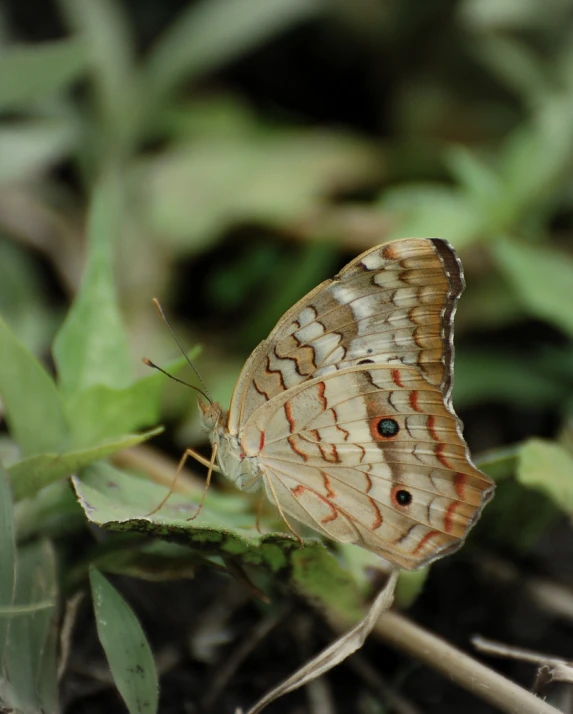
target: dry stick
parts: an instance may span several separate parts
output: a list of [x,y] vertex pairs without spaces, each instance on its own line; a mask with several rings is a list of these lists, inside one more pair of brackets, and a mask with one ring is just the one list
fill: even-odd
[[494,706],[500,711],[510,714],[561,714],[558,710],[518,685],[492,670],[416,624],[397,612],[387,611],[380,616],[373,631],[381,639],[445,675],[449,679]]
[[488,639],[478,635],[471,638],[472,643],[477,650],[492,656],[507,659],[512,659],[531,663],[539,666],[545,663],[554,664],[567,664],[567,660],[550,655],[524,648],[511,646],[495,641]]

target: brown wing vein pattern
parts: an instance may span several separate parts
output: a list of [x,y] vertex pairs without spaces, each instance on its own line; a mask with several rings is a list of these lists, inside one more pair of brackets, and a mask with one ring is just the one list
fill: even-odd
[[473,465],[451,402],[454,313],[464,285],[461,265],[449,243],[438,239],[406,239],[375,248],[356,258],[332,280],[324,282],[287,312],[267,339],[253,352],[237,384],[229,415],[229,431],[238,435],[245,454],[256,457],[271,500],[277,498],[283,511],[338,541],[357,543],[407,568],[417,567],[458,548],[494,491],[491,481]]

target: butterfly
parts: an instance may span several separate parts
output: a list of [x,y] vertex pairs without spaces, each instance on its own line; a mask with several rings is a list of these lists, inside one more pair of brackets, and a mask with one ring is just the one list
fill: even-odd
[[251,491],[262,487],[291,530],[290,516],[334,541],[357,544],[404,568],[414,570],[458,549],[494,493],[494,483],[473,464],[451,401],[453,370],[453,318],[464,283],[462,267],[452,246],[446,240],[410,238],[376,246],[354,259],[332,279],[325,281],[294,305],[248,358],[235,387],[228,413],[217,403],[199,402],[203,424],[208,431],[219,468],[239,489]]

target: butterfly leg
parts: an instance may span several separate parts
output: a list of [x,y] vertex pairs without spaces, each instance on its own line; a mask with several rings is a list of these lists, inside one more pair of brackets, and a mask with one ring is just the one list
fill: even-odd
[[[200,454],[191,448],[187,448],[183,454],[179,462],[167,494],[153,510],[146,514],[147,517],[153,515],[163,507],[174,491],[175,486],[180,475],[188,458],[192,457],[193,458],[210,469],[211,473],[214,469],[219,472],[221,470],[214,464],[214,460],[213,456],[210,461],[206,459]],[[205,488],[203,494],[201,501],[201,506],[203,502],[205,493]],[[210,474],[209,472],[208,477],[210,480]]]
[[208,471],[205,484],[198,508],[195,514],[186,520],[189,521],[194,520],[199,514],[203,507],[206,495],[210,485],[212,474],[216,467],[215,465],[215,461],[218,448],[218,444],[215,442],[213,445],[211,459],[208,465]]
[[303,538],[296,532],[287,519],[280,505],[276,492],[272,483],[268,477],[263,474],[263,478],[266,478],[266,483],[272,495],[274,502],[281,517],[287,527],[291,532],[299,541],[303,548],[305,544]]

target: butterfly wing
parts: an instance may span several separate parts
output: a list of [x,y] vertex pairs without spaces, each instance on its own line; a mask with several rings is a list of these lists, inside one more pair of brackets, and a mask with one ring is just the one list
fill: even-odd
[[247,455],[257,455],[269,499],[279,503],[283,511],[335,540],[358,544],[405,568],[419,567],[458,548],[494,491],[492,482],[473,465],[461,433],[461,425],[438,386],[432,385],[414,367],[380,365],[367,367],[354,367],[303,383],[266,402],[251,415],[241,432],[241,442]]
[[452,331],[454,312],[464,284],[461,266],[450,244],[438,239],[406,239],[373,248],[352,261],[334,279],[322,283],[285,314],[268,338],[252,353],[241,374],[233,396],[227,424],[228,432],[239,439],[243,454],[254,459],[269,496],[285,512],[337,541],[357,543],[404,567],[415,568],[458,548],[493,492],[493,483],[472,464],[451,401],[453,348]]
[[463,289],[462,269],[453,249],[447,242],[439,239],[404,239],[373,248],[351,262],[332,280],[325,281],[301,300],[283,316],[267,339],[256,348],[247,362],[237,383],[230,407],[228,427],[231,433],[237,434],[241,426],[256,409],[274,397],[308,380],[361,364],[415,365],[429,383],[440,388],[448,405],[450,401],[453,350],[451,332],[456,303]]

